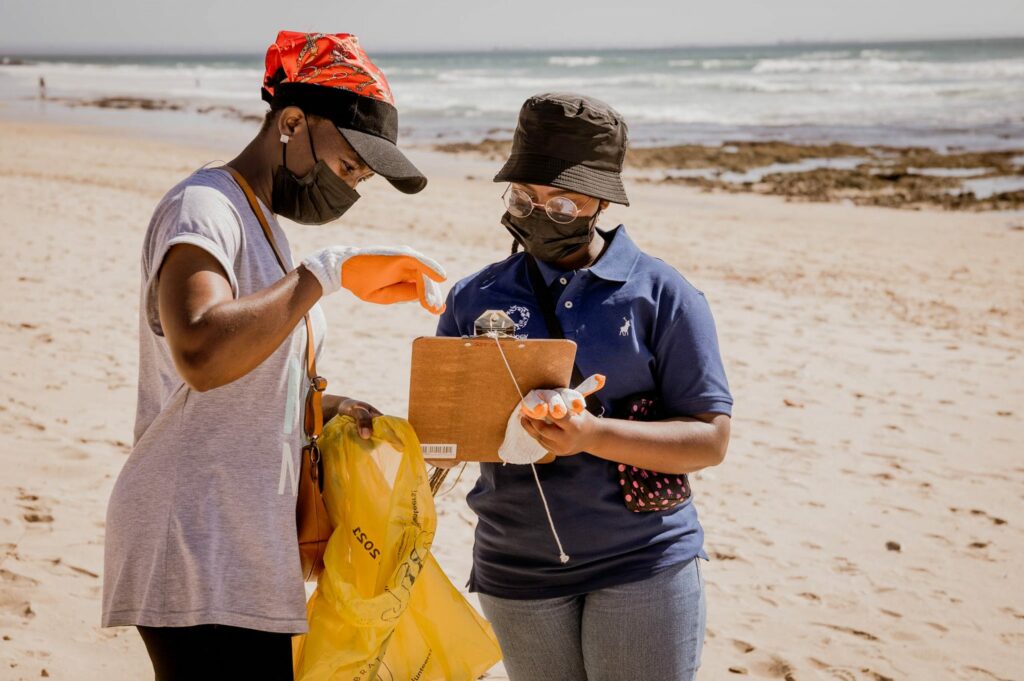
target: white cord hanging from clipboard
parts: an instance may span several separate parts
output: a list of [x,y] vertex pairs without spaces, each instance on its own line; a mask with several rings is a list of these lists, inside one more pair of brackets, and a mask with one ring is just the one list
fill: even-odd
[[[567,563],[570,559],[569,555],[565,552],[554,524],[552,515],[545,495],[534,463],[529,463],[545,512],[551,531],[559,551],[559,558],[562,564]],[[520,403],[514,408],[518,411],[525,397],[517,381],[505,354],[500,342],[498,333],[494,331],[485,334],[494,339],[503,361],[508,371],[510,377],[520,397]]]

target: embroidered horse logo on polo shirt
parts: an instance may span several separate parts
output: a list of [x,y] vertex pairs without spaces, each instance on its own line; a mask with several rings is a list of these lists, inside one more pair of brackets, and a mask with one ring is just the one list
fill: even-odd
[[624,317],[623,320],[623,325],[619,329],[619,336],[624,337],[629,335],[631,328],[631,321]]

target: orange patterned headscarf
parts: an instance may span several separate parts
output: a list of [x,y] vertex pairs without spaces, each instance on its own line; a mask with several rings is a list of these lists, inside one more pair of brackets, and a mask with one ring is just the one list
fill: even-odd
[[389,104],[394,105],[391,89],[384,75],[365,53],[355,35],[344,33],[339,34],[305,33],[289,31],[280,31],[276,40],[267,50],[263,88],[263,99],[269,102],[274,98],[276,88],[284,83],[301,83],[345,90]]
[[398,114],[389,84],[381,71],[369,58],[354,35],[281,31],[267,52],[262,96],[272,110],[295,106],[307,114],[329,119],[364,162],[402,192],[415,194],[426,185],[426,177],[397,149],[398,129]]

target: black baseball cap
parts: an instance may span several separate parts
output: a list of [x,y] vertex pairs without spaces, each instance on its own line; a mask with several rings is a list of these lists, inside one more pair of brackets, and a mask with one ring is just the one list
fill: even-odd
[[357,37],[351,34],[330,34],[281,31],[267,53],[262,97],[275,109],[294,104],[307,113],[331,120],[342,135],[370,168],[404,193],[417,193],[427,185],[427,179],[397,147],[398,115],[389,85],[384,75],[363,50]]

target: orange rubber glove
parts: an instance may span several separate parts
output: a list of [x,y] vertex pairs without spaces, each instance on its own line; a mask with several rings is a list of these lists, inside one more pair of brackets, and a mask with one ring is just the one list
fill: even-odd
[[441,314],[445,308],[443,294],[438,283],[446,280],[444,269],[434,260],[406,246],[361,248],[332,246],[315,252],[301,262],[320,282],[325,296],[345,287],[362,300],[379,304],[391,304],[418,300],[425,309],[434,314]]
[[527,393],[510,415],[506,428],[505,438],[498,451],[498,456],[503,462],[513,464],[529,464],[537,462],[547,455],[547,450],[524,430],[520,422],[521,414],[535,419],[564,418],[569,414],[577,415],[583,412],[586,406],[584,397],[601,389],[605,384],[605,376],[596,373],[586,379],[574,389],[532,390]]
[[556,419],[564,418],[567,413],[579,414],[586,409],[585,397],[601,389],[605,383],[605,375],[595,374],[586,379],[574,389],[563,388],[550,390],[540,389],[529,391],[522,401],[520,409],[523,414],[535,419],[543,419],[550,416]]

